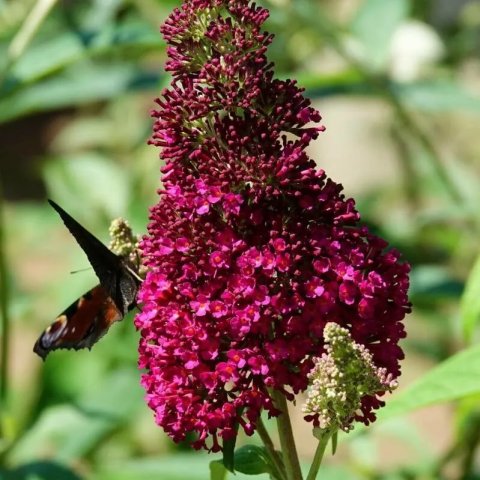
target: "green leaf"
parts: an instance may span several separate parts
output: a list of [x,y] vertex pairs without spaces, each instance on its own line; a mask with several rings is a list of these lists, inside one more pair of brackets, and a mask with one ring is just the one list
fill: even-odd
[[[349,68],[338,72],[330,73],[322,73],[306,70],[299,71],[296,74],[296,78],[299,84],[307,89],[311,93],[321,92],[334,93],[339,91],[343,92],[345,91],[349,92],[355,90],[364,80],[363,76],[356,70]],[[290,78],[290,75],[285,75],[281,78]]]
[[210,480],[225,480],[227,475],[227,471],[222,461],[216,460],[215,461],[211,461],[209,465],[210,473]]
[[48,455],[55,460],[61,462],[69,462],[82,456],[90,451],[107,435],[123,424],[131,421],[132,415],[138,407],[142,405],[142,391],[138,383],[138,375],[135,369],[117,371],[104,381],[102,385],[98,390],[91,392],[78,402],[78,406],[62,405],[49,408],[43,411],[38,420],[23,436],[8,455],[11,462],[20,463]]
[[452,81],[443,80],[418,83],[397,85],[396,90],[402,102],[411,107],[427,112],[445,112],[462,110],[470,113],[480,114],[480,97],[468,91],[460,85]]
[[20,466],[14,470],[7,472],[0,477],[3,480],[81,480],[81,477],[67,467],[52,462],[48,462],[35,462]]
[[69,32],[54,37],[45,41],[34,42],[13,67],[10,75],[15,82],[21,84],[29,83],[37,80],[63,68],[67,65],[79,59],[83,54],[84,48],[78,36],[73,33]]
[[409,4],[408,0],[365,0],[357,13],[351,26],[351,31],[362,44],[364,48],[365,58],[373,68],[379,70],[386,66],[389,52],[391,38],[395,30],[407,16],[409,11]]
[[[89,476],[89,480],[150,480],[154,479],[177,480],[206,480],[214,478],[219,480],[223,480],[227,477],[211,477],[211,472],[212,464],[216,463],[211,461],[211,456],[200,452],[177,454],[159,456],[155,458],[145,458],[122,462],[101,463],[93,475]],[[237,473],[230,478],[237,480],[246,480],[251,477],[241,473]],[[223,472],[214,465],[215,474],[222,475],[227,473],[222,464]],[[264,480],[268,480],[269,476],[266,473],[256,478]],[[339,476],[334,479],[350,480],[350,477],[343,477]],[[327,480],[332,480],[327,475]]]
[[384,419],[408,413],[426,406],[457,400],[467,396],[480,393],[480,345],[476,345],[454,355],[431,370],[409,387],[395,395],[387,402],[387,406],[378,412],[378,419]]
[[235,425],[235,435],[232,439],[223,441],[223,448],[222,452],[223,456],[222,460],[224,465],[226,469],[233,473],[234,473],[235,465],[234,452],[238,434],[238,430],[239,426],[238,421]]
[[419,300],[425,301],[426,299],[444,301],[456,300],[460,295],[463,289],[463,285],[452,274],[446,266],[424,264],[413,268],[410,277],[410,286],[409,293],[411,297],[418,301]]
[[93,0],[91,3],[92,5],[85,17],[82,23],[82,28],[91,31],[96,31],[100,30],[106,25],[110,24],[121,9],[123,3],[122,0]]
[[147,76],[132,65],[122,64],[103,66],[95,66],[88,63],[79,63],[68,69],[61,74],[44,80],[33,85],[13,92],[0,98],[0,123],[7,122],[36,112],[45,111],[109,99],[115,97],[124,92],[139,86],[155,86],[159,79]]
[[132,53],[140,55],[151,50],[162,51],[165,45],[160,35],[148,24],[137,21],[127,21],[121,24],[102,24],[102,27],[87,47],[82,43],[78,34],[71,32],[66,32],[53,36],[38,39],[29,46],[27,50],[13,66],[7,77],[6,88],[0,90],[3,96],[7,94],[9,88],[21,88],[66,69],[85,60],[93,58],[98,59],[110,59],[114,54],[116,58]]
[[252,445],[245,445],[236,451],[234,457],[235,467],[236,471],[249,475],[256,475],[264,473],[269,473],[271,469],[270,470],[268,455],[263,447]]
[[460,303],[460,308],[461,320],[465,341],[470,342],[472,341],[477,324],[480,318],[480,255],[479,255],[468,277]]
[[234,454],[236,441],[237,439],[237,435],[232,439],[228,440],[224,440],[223,445],[223,459],[222,459],[224,467],[228,470],[233,473],[235,468],[235,458]]
[[336,431],[332,436],[332,441],[331,439],[332,445],[332,455],[336,455],[335,454],[337,450],[338,440],[338,432]]
[[44,175],[50,196],[68,209],[68,205],[77,205],[79,198],[87,198],[92,208],[99,207],[111,218],[120,216],[125,214],[127,207],[129,191],[128,178],[126,171],[119,165],[99,154],[93,153],[83,153],[68,156],[68,158],[58,159],[47,164],[44,170]]

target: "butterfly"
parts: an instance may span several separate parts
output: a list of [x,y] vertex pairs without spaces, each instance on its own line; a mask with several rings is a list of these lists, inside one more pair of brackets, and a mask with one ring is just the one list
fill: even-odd
[[86,255],[98,278],[100,283],[74,302],[56,318],[54,322],[40,335],[33,348],[34,352],[45,359],[51,351],[62,348],[71,349],[91,348],[107,331],[114,322],[122,320],[128,311],[136,307],[136,297],[141,280],[134,265],[127,259],[115,254],[57,204],[51,200],[47,200],[58,213],[66,226]]

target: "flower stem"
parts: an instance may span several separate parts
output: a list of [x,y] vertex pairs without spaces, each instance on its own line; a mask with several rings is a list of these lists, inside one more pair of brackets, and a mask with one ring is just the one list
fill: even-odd
[[319,469],[321,465],[325,450],[332,435],[332,432],[327,432],[320,438],[314,457],[313,461],[311,466],[306,480],[315,480],[317,476]]
[[286,472],[281,458],[276,450],[269,434],[261,418],[258,419],[257,426],[257,431],[266,449],[270,459],[278,474],[278,478],[282,480],[286,479]]
[[5,411],[8,389],[8,368],[9,348],[10,326],[9,312],[8,303],[9,299],[8,276],[6,260],[4,224],[3,198],[0,190],[0,311],[1,323],[0,356],[0,411]]
[[272,390],[272,396],[276,406],[282,413],[277,418],[277,425],[285,468],[287,480],[301,480],[303,479],[293,434],[285,396],[280,392],[276,390]]
[[14,62],[21,56],[33,37],[48,14],[55,4],[57,0],[37,0],[37,1],[26,18],[23,24],[9,45],[7,53],[9,62]]

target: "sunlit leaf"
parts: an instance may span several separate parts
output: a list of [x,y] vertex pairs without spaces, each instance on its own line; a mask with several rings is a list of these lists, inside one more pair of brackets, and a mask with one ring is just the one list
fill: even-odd
[[61,405],[49,408],[43,412],[37,422],[26,433],[15,446],[9,456],[11,462],[19,463],[32,460],[46,455],[60,462],[66,462],[79,458],[88,452],[109,433],[119,426],[128,422],[137,408],[142,405],[142,392],[138,382],[136,370],[122,370],[114,373],[104,381],[102,386],[97,391],[89,393],[75,405]]
[[460,305],[460,311],[464,337],[467,342],[471,342],[472,341],[477,324],[480,319],[480,256],[479,256],[469,274],[461,300]]
[[[189,454],[181,454],[165,456],[160,456],[156,458],[139,459],[123,463],[110,464],[106,463],[101,464],[96,472],[88,480],[150,480],[154,479],[177,480],[207,480],[211,479],[209,467],[212,457],[199,452],[193,452]],[[321,472],[321,480],[360,480],[359,476],[340,466],[323,465]],[[235,475],[229,473],[227,478],[234,480],[247,480],[253,477],[236,471]],[[267,474],[261,474],[254,477],[259,480],[267,480],[271,477]],[[306,476],[309,466],[305,464],[301,467]]]
[[26,88],[18,90],[0,99],[0,123],[11,121],[17,118],[34,113],[83,104],[113,98],[123,92],[140,87],[144,88],[157,85],[158,76],[147,75],[130,64],[120,64],[104,66],[95,66],[88,64],[78,64],[59,75],[44,80]]
[[459,84],[447,81],[431,81],[427,82],[401,85],[395,87],[400,99],[406,104],[412,107],[428,112],[443,112],[458,111],[462,110],[471,113],[480,114],[480,97],[472,91],[471,93]]
[[[212,478],[211,475],[211,456],[197,452],[193,452],[189,454],[182,454],[163,456],[157,458],[139,459],[132,461],[119,464],[104,464],[99,467],[98,471],[93,475],[91,480],[149,480],[156,479],[181,480],[208,480]],[[235,475],[229,474],[227,478],[231,478],[237,480],[245,480],[252,477],[237,473]],[[259,475],[257,480],[267,480],[269,475]],[[221,470],[217,470],[214,466],[216,474],[221,475]],[[214,478],[219,480],[223,477],[219,476]],[[225,469],[222,465],[224,473]]]
[[72,63],[79,60],[85,50],[77,35],[70,32],[65,33],[44,41],[34,42],[31,46],[16,63],[10,73],[10,77],[20,84],[29,83],[39,79],[59,70]]
[[[86,350],[76,352],[73,356],[71,351],[58,351],[48,357],[48,362],[42,363],[42,376],[44,388],[48,390],[43,393],[49,402],[55,403],[59,401],[65,401],[65,398],[77,398],[98,390],[101,386],[108,374],[107,365],[97,358],[96,354]],[[56,310],[60,311],[74,300],[70,292],[70,297],[65,304],[59,304]],[[60,280],[58,289],[67,283],[67,290],[72,287],[72,282],[61,282]],[[79,382],[78,378],[88,378],[88,382]],[[112,330],[116,327],[112,325]],[[36,360],[40,363],[40,359]],[[52,319],[54,315],[52,312]]]
[[210,462],[209,466],[210,472],[210,480],[225,480],[228,471],[227,470],[223,464],[223,462],[219,460],[215,460]]
[[406,389],[396,394],[387,402],[387,406],[379,411],[378,416],[380,420],[403,414],[431,405],[453,401],[480,392],[480,345],[476,345],[458,353],[432,369]]
[[[107,65],[113,55],[118,59],[134,53],[138,56],[152,50],[160,52],[164,49],[164,42],[159,33],[148,24],[138,21],[128,21],[118,24],[102,24],[102,28],[96,33],[88,44],[83,43],[79,34],[71,31],[66,31],[53,37],[50,35],[33,42],[8,72],[5,85],[0,90],[1,96],[9,95],[12,90],[21,89],[51,75],[60,73],[69,67],[88,59],[107,59]],[[129,61],[125,58],[126,66]]]
[[124,215],[127,207],[129,190],[127,172],[121,166],[99,154],[91,153],[74,154],[66,158],[49,162],[44,169],[44,174],[48,187],[49,195],[68,210],[70,205],[77,205],[80,199],[88,199],[90,206],[97,206],[104,210],[108,216],[112,218]]

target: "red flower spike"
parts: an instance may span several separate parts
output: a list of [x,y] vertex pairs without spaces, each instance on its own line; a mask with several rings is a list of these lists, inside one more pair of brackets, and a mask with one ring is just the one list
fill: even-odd
[[[219,450],[222,439],[232,439],[237,423],[250,435],[263,408],[272,416],[279,415],[266,387],[277,389],[292,398],[291,394],[306,390],[313,360],[324,352],[323,327],[333,321],[348,329],[354,341],[368,348],[375,364],[394,379],[400,374],[399,362],[403,354],[397,343],[405,336],[402,320],[411,308],[407,298],[409,265],[400,261],[396,250],[385,251],[387,244],[360,225],[354,201],[343,196],[341,186],[327,177],[305,153],[309,142],[325,129],[313,125],[322,119],[293,80],[276,80],[265,55],[272,36],[260,30],[269,12],[246,0],[187,0],[167,18],[161,30],[169,46],[167,68],[175,79],[162,94],[153,113],[155,124],[151,143],[161,148],[163,186],[158,204],[151,209],[148,233],[141,245],[148,273],[139,293],[143,306],[134,323],[141,332],[139,366],[145,370],[142,381],[148,405],[154,411],[157,423],[176,441],[182,441],[190,431],[198,435],[193,447]],[[358,419],[368,424],[375,419],[373,410],[383,405],[377,395],[363,398]]]

